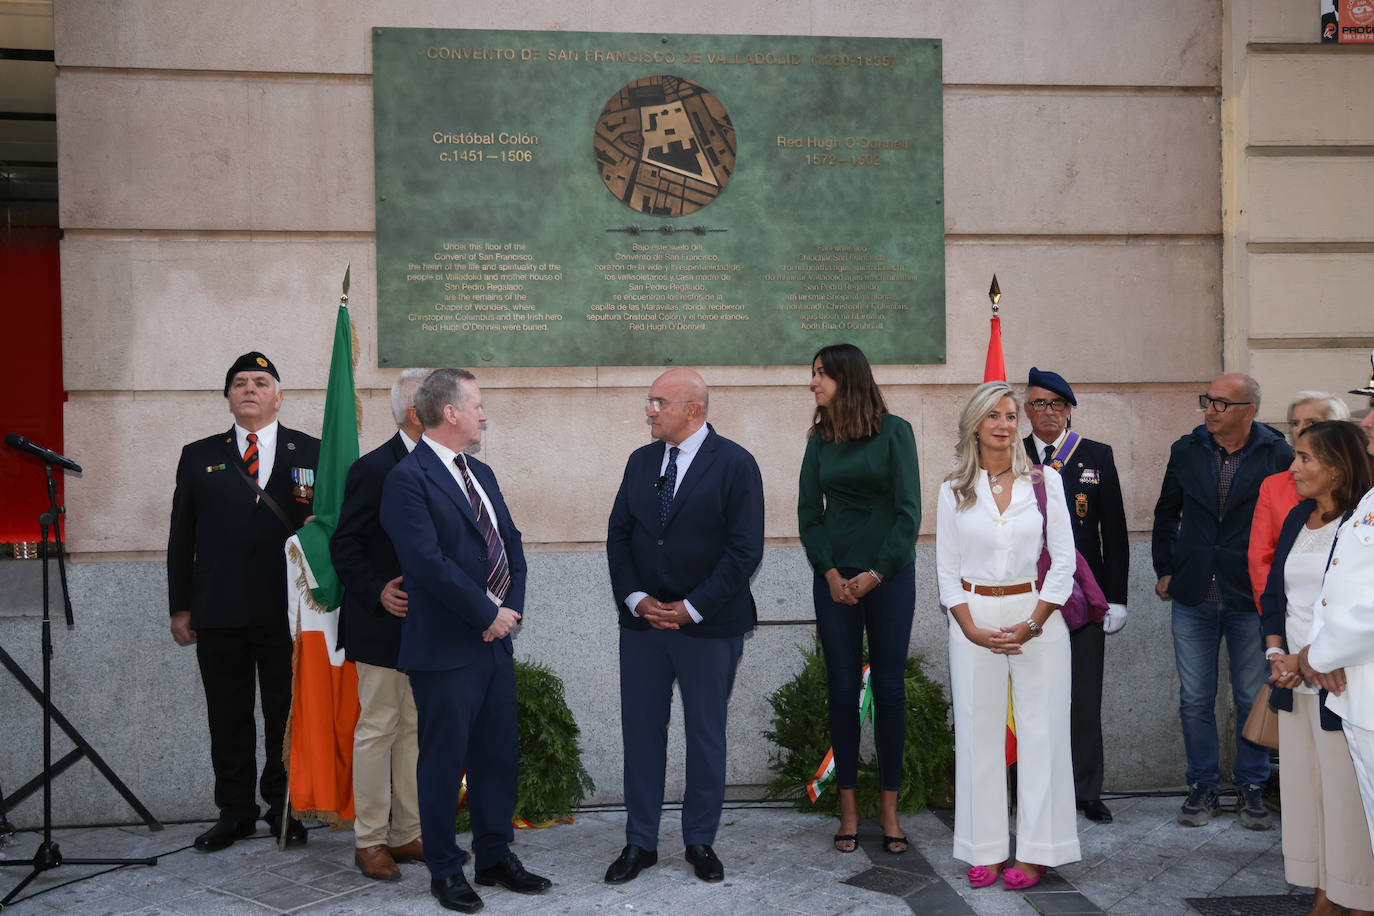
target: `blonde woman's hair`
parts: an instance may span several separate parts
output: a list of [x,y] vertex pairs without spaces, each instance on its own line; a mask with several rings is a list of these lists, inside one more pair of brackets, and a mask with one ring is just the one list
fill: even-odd
[[[1010,385],[1002,381],[985,382],[975,389],[961,412],[958,425],[959,437],[955,453],[954,468],[945,479],[953,484],[957,510],[961,511],[976,504],[976,482],[982,470],[979,457],[977,432],[980,424],[1003,398],[1011,397],[1019,418],[1021,411],[1021,399]],[[1034,469],[1026,453],[1021,439],[1018,433],[1012,437],[1012,469],[1016,477],[1032,478]]]

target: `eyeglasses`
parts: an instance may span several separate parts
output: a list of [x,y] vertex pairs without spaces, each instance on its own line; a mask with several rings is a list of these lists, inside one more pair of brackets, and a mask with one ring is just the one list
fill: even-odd
[[1069,409],[1069,403],[1065,400],[1056,398],[1052,400],[1038,399],[1027,402],[1027,407],[1040,411],[1050,410],[1056,412],[1063,412]]
[[689,400],[673,401],[668,401],[660,398],[646,397],[645,402],[646,411],[659,412],[663,410],[666,406],[693,403]]
[[1238,402],[1228,401],[1224,399],[1217,398],[1213,398],[1205,394],[1198,395],[1199,408],[1205,411],[1209,406],[1214,409],[1219,413],[1224,413],[1229,407],[1236,406],[1247,406],[1253,404],[1253,402],[1244,401]]

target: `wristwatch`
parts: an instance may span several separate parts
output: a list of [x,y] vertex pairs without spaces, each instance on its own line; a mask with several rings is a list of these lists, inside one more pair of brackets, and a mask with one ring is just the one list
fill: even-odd
[[1035,638],[1043,634],[1043,629],[1041,625],[1035,621],[1033,617],[1026,620],[1026,624],[1029,630],[1031,638]]

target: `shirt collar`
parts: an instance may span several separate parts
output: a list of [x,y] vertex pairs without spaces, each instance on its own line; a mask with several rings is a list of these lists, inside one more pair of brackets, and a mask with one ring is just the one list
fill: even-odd
[[[679,458],[685,458],[693,456],[700,447],[709,433],[709,427],[704,422],[701,427],[676,446],[679,451]],[[668,444],[664,443],[666,448],[672,448]]]
[[446,465],[453,465],[457,454],[456,452],[425,434],[422,439],[436,454]]
[[[256,431],[258,448],[260,452],[275,450],[275,442],[279,425],[278,421],[274,419],[271,423]],[[234,430],[237,444],[241,453],[245,448],[249,431],[235,423]]]
[[1039,437],[1032,433],[1032,438],[1036,448],[1037,456],[1031,456],[1037,458],[1043,455],[1046,446],[1052,446],[1056,453],[1068,434],[1067,426],[1065,429],[1053,443],[1047,443],[1039,439]]
[[413,451],[417,443],[417,441],[410,438],[405,431],[398,428],[398,432],[408,453]]

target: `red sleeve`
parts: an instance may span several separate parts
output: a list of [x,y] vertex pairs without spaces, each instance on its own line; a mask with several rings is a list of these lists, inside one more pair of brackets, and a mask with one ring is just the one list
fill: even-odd
[[1259,600],[1265,589],[1276,545],[1283,521],[1288,513],[1298,502],[1291,475],[1287,470],[1270,476],[1262,482],[1256,504],[1250,532],[1247,556],[1248,571],[1257,611],[1261,613]]

